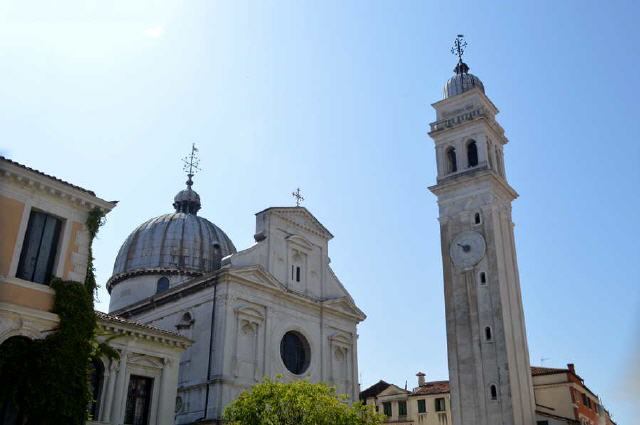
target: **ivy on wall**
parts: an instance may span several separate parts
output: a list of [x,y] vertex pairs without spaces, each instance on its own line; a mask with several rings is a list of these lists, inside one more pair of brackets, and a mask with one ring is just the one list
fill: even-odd
[[[59,327],[43,339],[11,338],[0,346],[0,406],[10,404],[18,407],[19,423],[29,425],[82,425],[86,422],[91,396],[88,380],[93,356],[98,356],[102,345],[96,342],[96,319],[93,306],[94,295],[97,288],[91,248],[93,240],[104,221],[104,212],[96,208],[89,213],[86,225],[90,236],[86,278],[84,284],[55,278],[49,284],[56,291],[53,312],[58,315],[60,320]],[[4,419],[0,415],[0,423]]]

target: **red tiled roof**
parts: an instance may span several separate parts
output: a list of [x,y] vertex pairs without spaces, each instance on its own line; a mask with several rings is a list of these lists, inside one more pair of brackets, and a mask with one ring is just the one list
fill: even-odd
[[413,395],[424,395],[437,394],[448,393],[450,390],[449,385],[449,381],[433,381],[429,382],[426,382],[425,385],[418,387],[413,390]]
[[570,371],[569,369],[557,368],[550,368],[534,366],[531,366],[531,372],[532,376],[537,376],[553,374],[564,373],[569,373]]
[[5,157],[0,155],[0,161],[4,161],[8,163],[26,170],[33,172],[42,176],[53,180],[71,187],[75,189],[86,193],[93,196],[97,196],[94,192],[63,180],[51,175],[45,173],[9,159]]

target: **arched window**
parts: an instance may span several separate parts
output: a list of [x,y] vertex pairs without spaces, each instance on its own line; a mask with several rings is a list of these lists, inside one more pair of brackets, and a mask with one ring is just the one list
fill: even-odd
[[100,405],[99,405],[102,392],[102,387],[104,379],[104,367],[102,362],[98,359],[94,359],[91,363],[90,376],[90,382],[91,388],[92,400],[89,407],[89,411],[93,420],[97,420],[100,408]]
[[446,150],[447,166],[447,173],[452,173],[457,171],[457,164],[456,153],[455,148],[451,147],[450,147]]
[[157,282],[156,291],[156,293],[160,293],[165,291],[169,289],[169,285],[170,283],[168,278],[163,276],[164,277],[159,278]]
[[497,392],[497,388],[495,384],[491,384],[490,387],[490,396],[491,400],[497,400],[498,397]]
[[488,326],[486,327],[485,328],[485,337],[487,341],[491,341],[492,339],[492,331],[490,327]]
[[478,153],[477,146],[476,142],[472,140],[467,145],[467,157],[468,167],[474,167],[478,165]]
[[474,224],[479,225],[477,224],[481,224],[481,214],[478,212],[477,211],[474,215]]

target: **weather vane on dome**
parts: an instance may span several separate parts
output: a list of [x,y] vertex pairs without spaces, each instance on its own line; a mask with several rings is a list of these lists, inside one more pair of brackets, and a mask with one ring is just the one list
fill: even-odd
[[453,46],[450,52],[458,57],[458,63],[454,69],[455,74],[467,74],[470,68],[462,61],[462,57],[464,53],[467,43],[464,39],[464,35],[458,34],[455,41]]
[[455,41],[453,46],[451,49],[451,53],[457,56],[458,56],[459,62],[462,63],[462,57],[464,53],[464,51],[467,45],[466,41],[464,39],[464,35],[460,34],[458,34]]
[[199,167],[199,159],[196,154],[198,150],[195,146],[195,142],[192,145],[191,153],[182,159],[184,164],[183,169],[186,173],[187,171],[188,180],[186,183],[189,188],[193,185],[192,177],[199,171],[202,171]]
[[296,191],[292,192],[292,196],[296,199],[296,207],[300,207],[300,203],[305,200],[301,193],[300,188],[297,188]]

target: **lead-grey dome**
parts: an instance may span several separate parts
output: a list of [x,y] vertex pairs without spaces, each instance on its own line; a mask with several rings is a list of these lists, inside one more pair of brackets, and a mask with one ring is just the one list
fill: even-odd
[[461,62],[454,68],[455,75],[448,80],[443,89],[443,96],[445,99],[462,93],[477,87],[484,93],[484,86],[479,78],[472,74],[468,73],[469,68],[465,63]]
[[174,199],[175,213],[167,214],[151,219],[140,225],[130,234],[121,247],[114,264],[113,274],[107,283],[107,289],[111,290],[113,286],[131,276],[149,274],[186,274],[199,275],[217,270],[220,266],[221,259],[237,251],[226,233],[208,220],[196,214],[200,206],[200,199],[197,193],[189,188],[179,192]]

